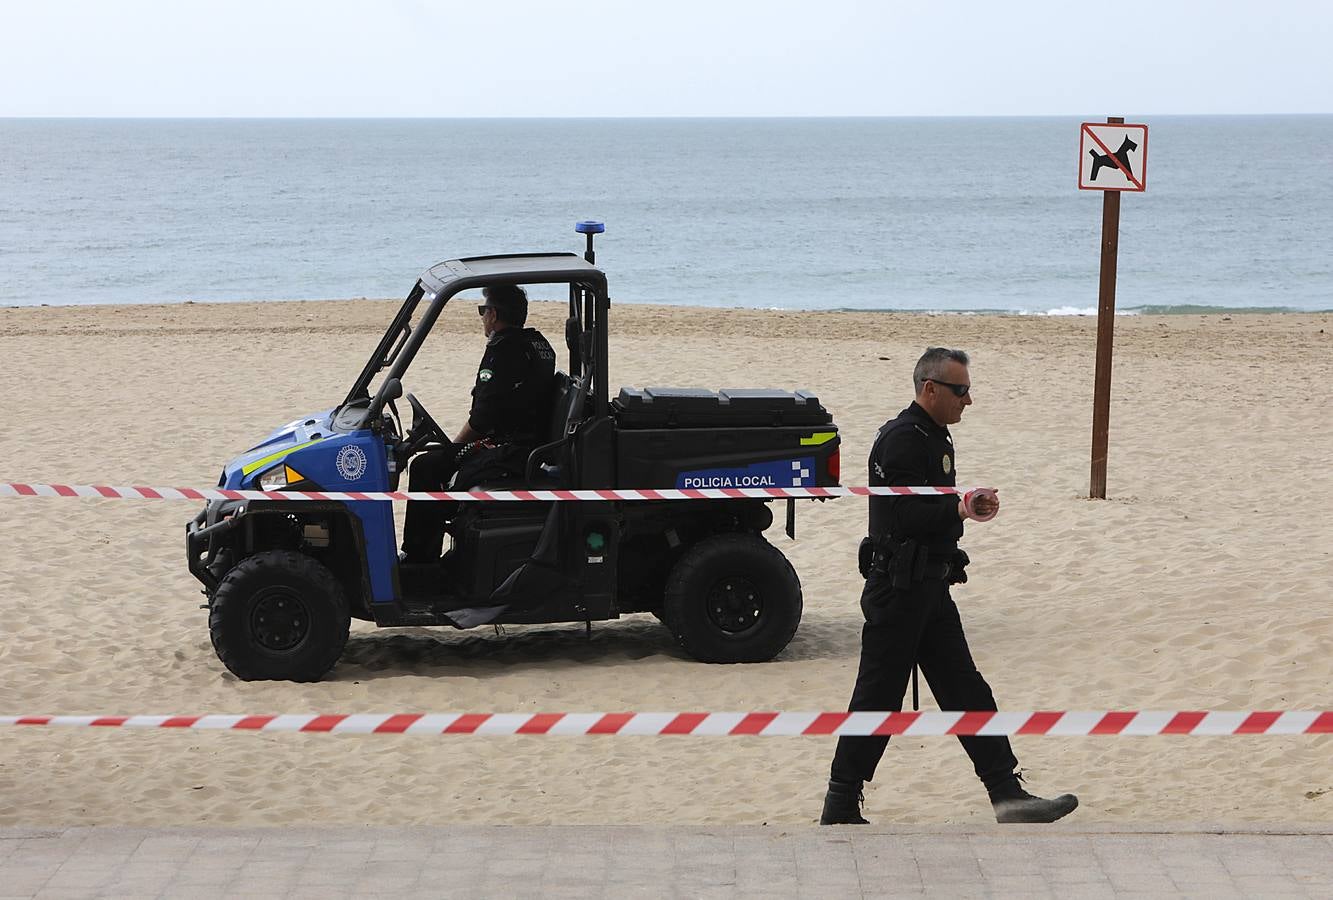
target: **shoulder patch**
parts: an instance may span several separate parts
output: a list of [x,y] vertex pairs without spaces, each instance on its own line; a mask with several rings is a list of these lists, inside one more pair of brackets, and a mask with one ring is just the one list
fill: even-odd
[[478,381],[482,383],[487,382],[493,377],[492,371],[488,369],[481,369],[478,374]]

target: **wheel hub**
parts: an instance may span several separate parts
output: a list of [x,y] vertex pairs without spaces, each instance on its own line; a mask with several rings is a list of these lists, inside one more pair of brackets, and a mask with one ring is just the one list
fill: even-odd
[[763,598],[756,586],[747,579],[737,576],[730,576],[717,581],[707,596],[707,610],[710,621],[721,630],[729,634],[738,634],[754,628],[759,622],[763,613]]
[[301,643],[309,632],[310,616],[303,600],[297,591],[284,587],[275,587],[264,590],[256,599],[251,616],[251,632],[259,644],[268,650],[277,651],[289,650]]

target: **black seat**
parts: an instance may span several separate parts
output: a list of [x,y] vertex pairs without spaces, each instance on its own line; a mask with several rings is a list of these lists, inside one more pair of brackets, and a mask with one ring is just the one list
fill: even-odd
[[534,449],[529,455],[526,467],[525,480],[529,488],[562,487],[570,473],[569,449],[572,435],[583,418],[587,389],[586,384],[587,376],[572,378],[562,372],[557,372],[551,414],[548,442]]
[[550,413],[547,430],[543,438],[543,443],[559,440],[564,434],[567,420],[569,396],[573,380],[570,376],[561,371],[555,371],[549,405]]
[[582,421],[586,395],[586,378],[573,378],[561,371],[556,371],[550,397],[550,411],[547,429],[544,435],[539,435],[547,441],[533,449],[526,460],[524,473],[492,477],[472,487],[510,490],[520,488],[551,488],[563,486],[568,473],[568,450],[573,430]]

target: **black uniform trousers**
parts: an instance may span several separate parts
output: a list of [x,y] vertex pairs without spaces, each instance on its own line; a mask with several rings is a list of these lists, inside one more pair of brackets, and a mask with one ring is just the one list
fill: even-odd
[[[433,562],[441,557],[445,524],[458,507],[456,501],[408,501],[404,520],[403,549],[410,562]],[[412,459],[409,469],[409,491],[437,491],[445,489],[458,470],[457,456],[463,445],[448,443],[419,454]]]
[[[900,711],[914,662],[918,664],[940,709],[954,711],[996,711],[993,693],[973,662],[957,609],[944,579],[927,579],[907,589],[893,589],[888,576],[873,571],[865,584],[860,604],[865,615],[858,675],[849,707],[849,711]],[[845,737],[839,737],[830,776],[837,781],[855,783],[871,780],[888,743],[888,736]],[[1006,736],[959,736],[959,740],[972,761],[978,776],[989,789],[1011,778],[1018,765]]]
[[[449,489],[464,490],[483,484],[505,483],[516,478],[521,479],[531,447],[525,443],[476,444],[467,445],[450,442],[419,454],[412,460],[409,470],[409,491],[436,491]],[[441,557],[444,531],[448,521],[456,516],[460,505],[458,501],[447,500],[437,501],[408,501],[404,522],[403,549],[410,563],[434,562]],[[462,460],[458,456],[465,449]]]

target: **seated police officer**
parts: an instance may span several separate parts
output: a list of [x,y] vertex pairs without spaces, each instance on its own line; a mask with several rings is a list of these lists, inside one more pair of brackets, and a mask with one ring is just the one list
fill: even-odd
[[[530,451],[543,440],[554,382],[555,352],[539,330],[525,327],[529,303],[523,289],[515,285],[500,285],[483,289],[484,302],[478,309],[488,341],[477,374],[468,421],[451,442],[418,455],[410,465],[409,491],[444,490],[453,479],[455,489],[467,489],[485,481],[523,475]],[[409,501],[406,512],[402,560],[407,563],[429,563],[440,559],[445,525],[456,504],[439,501]]]

